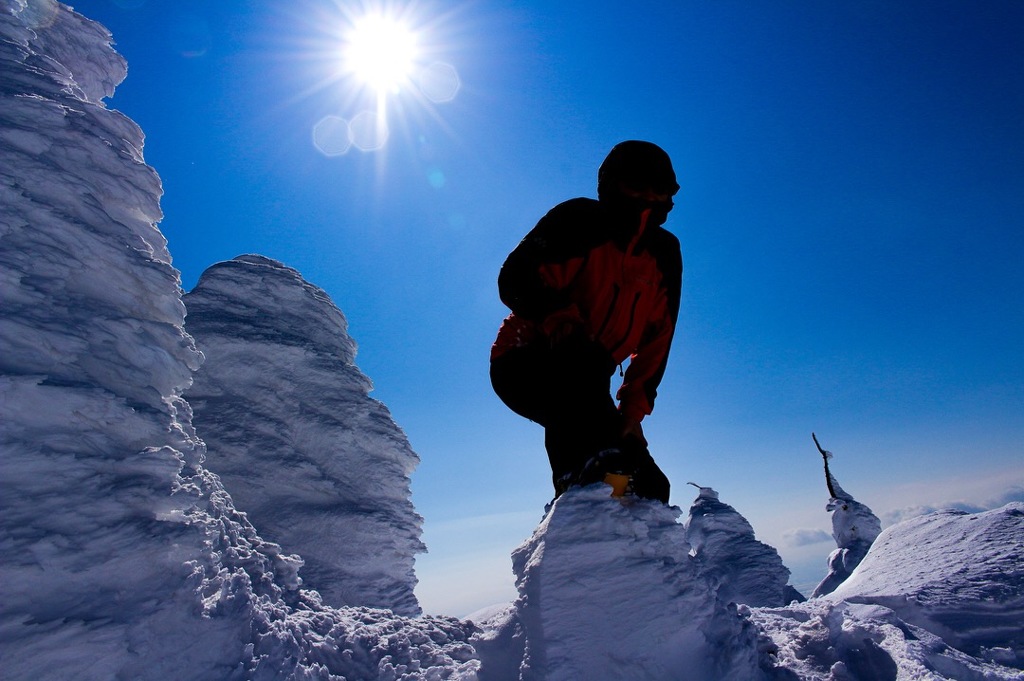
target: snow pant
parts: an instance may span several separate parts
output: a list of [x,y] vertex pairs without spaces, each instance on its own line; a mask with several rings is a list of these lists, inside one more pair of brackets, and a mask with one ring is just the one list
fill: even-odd
[[622,418],[610,394],[611,380],[615,365],[605,349],[592,341],[574,341],[551,348],[544,346],[527,346],[511,349],[492,359],[490,371],[492,385],[496,393],[510,409],[544,427],[546,446],[556,498],[573,482],[591,458],[608,449],[620,449],[635,466],[633,489],[636,495],[668,503],[670,482],[654,461],[644,443],[636,437],[622,437]]

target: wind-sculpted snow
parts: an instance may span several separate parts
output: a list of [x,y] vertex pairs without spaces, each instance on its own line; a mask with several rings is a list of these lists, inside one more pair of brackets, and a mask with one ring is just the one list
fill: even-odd
[[[598,485],[568,491],[557,500],[530,539],[512,555],[520,598],[498,627],[506,632],[479,643],[484,661],[483,676],[488,679],[488,653],[507,664],[507,659],[491,649],[523,647],[519,672],[521,680],[634,679],[758,679],[756,632],[748,620],[738,615],[735,605],[722,601],[691,555],[684,527],[676,521],[681,511],[649,500],[624,503],[609,497],[608,487]],[[508,678],[494,672],[493,678]]]
[[6,679],[321,679],[470,678],[477,664],[466,641],[471,629],[453,619],[406,619],[384,610],[324,608],[315,592],[298,591],[299,559],[262,540],[214,475],[203,467],[204,447],[192,428],[190,406],[180,396],[202,358],[184,329],[179,281],[158,228],[160,184],[156,173],[141,160],[142,134],[136,125],[100,102],[125,75],[124,62],[110,50],[108,32],[59,4],[38,0],[27,3],[0,0],[0,363],[0,673]]
[[[109,111],[83,93],[103,89],[96,82],[119,81],[124,74],[124,62],[109,56],[109,35],[95,24],[63,10],[50,18],[42,39],[8,10],[0,12],[3,70],[0,74],[0,93],[4,104],[0,114],[0,204],[3,208],[0,236],[3,240],[3,324],[0,328],[0,369],[10,374],[39,374],[50,384],[84,384],[101,387],[147,409],[165,410],[165,398],[187,382],[200,357],[180,328],[184,308],[176,292],[178,280],[162,235],[153,224],[160,219],[160,179],[141,159],[142,132],[120,113]],[[66,66],[39,52],[40,46],[60,45],[72,60],[82,54],[90,79],[79,86]],[[64,328],[53,328],[53,316],[59,311]],[[113,265],[102,277],[93,275],[97,268]],[[104,64],[110,69],[105,78],[94,71]]]
[[883,531],[853,575],[828,596],[827,600],[882,605],[892,609],[901,619],[925,629],[961,650],[973,655],[1024,669],[1024,503],[1014,502],[1000,509],[974,514],[953,510],[942,511],[902,522]]
[[[0,424],[0,543],[2,547],[0,633],[4,648],[4,674],[14,678],[113,678],[118,672],[138,677],[141,662],[158,667],[174,657],[173,648],[186,642],[181,634],[168,645],[159,638],[191,621],[199,659],[240,639],[247,625],[211,627],[200,615],[204,593],[221,577],[212,552],[222,547],[214,528],[232,514],[229,504],[218,509],[218,518],[197,511],[212,483],[197,467],[203,453],[187,422],[191,413],[179,394],[202,358],[182,329],[183,308],[163,237],[153,224],[159,217],[159,178],[141,159],[142,134],[132,122],[93,99],[124,76],[124,62],[112,56],[106,31],[58,6],[41,21],[38,2],[28,8],[7,2],[0,10],[0,287]],[[271,550],[252,573],[273,572]],[[84,64],[82,83],[74,79],[78,63]],[[54,46],[62,61],[44,51]]]
[[719,598],[724,601],[753,606],[782,606],[794,598],[803,599],[791,588],[786,588],[790,572],[784,565],[776,549],[755,539],[753,526],[732,507],[720,501],[717,491],[707,487],[700,487],[698,497],[691,506],[686,524],[686,537],[702,572],[717,583]]
[[827,596],[783,608],[752,609],[750,616],[773,645],[765,647],[771,661],[770,679],[877,679],[882,680],[955,679],[965,681],[1024,680],[1024,546],[1024,503],[1012,503],[1002,508],[972,515],[957,510],[940,512],[901,522],[883,531],[852,575]]
[[[664,679],[757,679],[761,681],[936,681],[1024,681],[1018,658],[1021,626],[1021,504],[1010,505],[983,518],[958,516],[962,525],[950,524],[938,517],[887,531],[842,590],[873,586],[878,595],[833,595],[780,607],[753,607],[729,603],[738,585],[769,584],[774,598],[779,582],[764,575],[782,566],[769,559],[746,561],[728,541],[706,540],[719,531],[733,535],[740,545],[749,543],[746,520],[716,500],[711,489],[703,487],[690,516],[705,519],[699,531],[676,523],[680,510],[645,501],[623,503],[608,497],[608,487],[598,485],[569,491],[556,501],[531,538],[512,554],[520,598],[486,622],[471,640],[481,658],[481,681]],[[875,551],[890,544],[904,547],[901,560],[875,559]],[[975,554],[984,567],[955,574],[951,567]],[[956,633],[948,626],[958,615],[971,626]],[[946,616],[947,624],[936,623],[937,615]],[[949,539],[935,542],[934,531]],[[690,546],[688,535],[703,544]],[[921,607],[921,597],[933,607]]]
[[1024,681],[1024,672],[979,659],[950,646],[941,638],[926,630],[908,623],[886,607],[859,605],[822,599],[812,599],[806,602],[781,608],[752,609],[749,616],[763,634],[762,649],[769,663],[764,665],[766,681],[935,681],[943,679],[962,681]]
[[836,495],[827,502],[826,509],[832,513],[832,535],[838,547],[828,557],[828,572],[812,593],[812,597],[822,596],[832,592],[849,577],[864,558],[881,530],[881,522],[868,506],[856,500],[840,486],[837,480],[829,473],[830,487]]
[[235,502],[263,534],[303,556],[302,579],[332,605],[387,607],[401,614],[419,613],[415,594],[414,555],[425,550],[419,538],[421,520],[412,507],[409,476],[419,460],[385,406],[368,396],[372,384],[353,363],[357,346],[347,334],[347,321],[325,292],[305,281],[296,271],[268,258],[248,255],[210,267],[185,299],[188,310],[187,328],[207,357],[186,396],[195,411],[194,424],[210,450],[207,465],[220,476]]

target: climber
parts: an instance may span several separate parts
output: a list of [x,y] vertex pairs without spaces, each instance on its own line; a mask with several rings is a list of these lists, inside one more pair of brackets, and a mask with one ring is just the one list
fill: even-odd
[[[626,475],[630,493],[668,503],[669,481],[649,453],[640,421],[652,412],[656,391],[665,371],[679,306],[682,270],[679,240],[662,226],[674,204],[672,198],[679,189],[669,156],[654,143],[632,140],[614,146],[598,172],[598,199],[576,198],[557,205],[539,221],[507,258],[498,276],[499,295],[512,312],[503,322],[491,350],[491,381],[496,393],[511,410],[543,426],[556,498],[570,486],[602,481],[607,474]],[[617,367],[623,380],[614,401],[611,396],[611,379]]]

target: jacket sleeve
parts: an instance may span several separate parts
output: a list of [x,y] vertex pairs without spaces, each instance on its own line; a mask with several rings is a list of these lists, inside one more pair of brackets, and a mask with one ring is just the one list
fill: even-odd
[[580,221],[575,215],[570,201],[555,207],[536,225],[510,254],[503,265],[498,278],[499,296],[515,315],[539,324],[547,333],[560,323],[569,322],[574,324],[582,322],[580,311],[571,300],[568,290],[583,261],[574,232],[578,231]]
[[665,371],[677,320],[681,294],[682,262],[678,241],[669,233],[670,238],[658,255],[663,284],[659,300],[646,324],[644,334],[636,351],[631,357],[623,382],[617,394],[620,411],[624,416],[639,421],[652,412],[657,391]]

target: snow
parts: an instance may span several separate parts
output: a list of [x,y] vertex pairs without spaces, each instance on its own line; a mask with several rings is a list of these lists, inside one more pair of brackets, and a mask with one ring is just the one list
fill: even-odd
[[1024,561],[1024,504],[1016,501],[1001,508],[974,514],[949,509],[902,522],[884,530],[851,577],[826,597],[778,609],[752,609],[753,620],[777,645],[777,662],[801,678],[978,679],[1024,679]]
[[569,491],[558,498],[532,537],[512,554],[519,595],[514,612],[522,631],[525,648],[521,671],[523,679],[567,680],[584,678],[705,679],[751,679],[756,677],[756,630],[737,614],[735,605],[720,599],[712,580],[691,556],[684,526],[677,521],[680,510],[654,501],[620,502],[609,497],[609,487],[599,485]]
[[1013,502],[999,509],[973,514],[955,510],[947,510],[908,520],[887,529],[880,534],[857,571],[829,595],[827,600],[884,606],[891,609],[903,620],[937,634],[949,644],[967,653],[1024,668],[1024,502]]
[[[356,343],[348,336],[346,318],[323,291],[280,262],[248,254],[209,268],[185,299],[188,311],[186,326],[207,358],[186,395],[195,413],[193,421],[208,446],[207,466],[218,475],[262,535],[303,556],[303,585],[318,591],[327,604],[389,608],[400,614],[414,615],[420,612],[415,595],[414,555],[425,550],[420,540],[421,519],[412,507],[409,476],[419,460],[385,406],[368,396],[372,383],[355,365]],[[354,554],[352,547],[374,546],[374,550]]]
[[[16,678],[57,673],[62,664],[85,665],[79,642],[89,647],[89,676],[113,678],[115,670],[138,669],[140,660],[159,668],[172,652],[160,638],[179,629],[197,583],[214,581],[212,518],[191,522],[208,480],[193,466],[203,454],[188,422],[189,408],[179,394],[202,358],[180,326],[184,312],[166,243],[154,223],[159,219],[159,179],[138,157],[142,132],[123,116],[105,110],[94,98],[124,74],[124,62],[110,53],[106,31],[66,11],[56,12],[39,38],[6,4],[0,15],[2,119],[4,142],[0,147],[0,264],[3,306],[0,315],[0,423],[0,502],[3,596],[0,626],[5,647],[5,675]],[[209,644],[196,646],[198,660],[236,635],[231,626],[211,627],[198,620],[193,634],[168,637],[171,646],[199,633]],[[83,63],[83,81],[78,83],[57,56],[71,64]]]
[[802,596],[786,583],[791,572],[784,565],[776,549],[755,539],[753,526],[731,506],[720,501],[718,493],[710,487],[698,487],[698,497],[691,506],[686,524],[686,537],[691,547],[691,551],[703,573],[713,576],[721,600],[754,606],[782,606],[793,600],[803,600]]
[[[535,532],[512,554],[519,598],[476,622],[446,617],[410,617],[413,555],[419,550],[419,520],[408,501],[408,476],[417,459],[384,407],[369,398],[370,381],[357,370],[343,315],[323,292],[277,261],[250,255],[211,268],[186,305],[160,229],[160,181],[142,159],[143,134],[131,121],[102,104],[126,73],[102,27],[49,0],[0,0],[0,455],[0,674],[6,679],[462,679],[619,679],[1024,680],[1024,503],[981,512],[939,511],[877,531],[873,513],[844,492],[829,502],[837,548],[864,550],[858,564],[841,560],[830,594],[787,604],[786,569],[772,548],[755,539],[749,522],[708,487],[701,487],[684,523],[681,509],[643,500],[611,498],[603,485],[571,490],[547,508]],[[334,513],[355,526],[346,545],[335,543]],[[306,526],[320,527],[324,547],[311,546]],[[260,510],[256,496],[277,500]],[[353,465],[373,468],[352,478]]]
[[767,680],[807,679],[837,681],[933,681],[939,679],[970,681],[1023,680],[1024,672],[978,659],[949,646],[944,640],[929,631],[907,624],[887,608],[861,606],[814,599],[807,602],[777,609],[753,609],[750,614],[752,620],[769,641],[762,646],[769,663],[765,671]]
[[[889,527],[849,581],[829,596],[777,607],[755,607],[730,601],[737,583],[770,583],[767,573],[787,574],[775,561],[755,560],[765,552],[754,543],[745,543],[748,555],[725,542],[693,549],[686,528],[674,521],[681,511],[644,500],[625,504],[608,497],[609,488],[601,485],[567,492],[555,502],[533,536],[513,553],[519,599],[482,622],[483,631],[471,639],[482,661],[482,679],[516,679],[828,679],[836,681],[901,679],[1024,680],[1020,655],[1024,521],[1020,502],[983,513],[941,512]],[[745,531],[746,522],[705,486],[693,503],[691,518],[717,508],[728,524]]]
[[[855,499],[841,487],[835,477],[826,469],[830,489],[834,495],[826,505],[826,510],[832,512],[832,535],[838,548],[830,554],[828,561],[828,572],[812,593],[812,597],[822,596],[832,592],[849,577],[864,558],[881,530],[881,522],[869,507]],[[832,456],[831,452],[824,451],[826,463]]]
[[[0,424],[0,585],[0,665],[5,679],[87,679],[468,678],[478,664],[465,640],[474,629],[451,618],[403,618],[388,610],[325,607],[318,592],[300,589],[300,558],[261,538],[217,476],[205,467],[206,447],[193,428],[191,406],[182,397],[203,357],[182,327],[185,313],[178,276],[158,227],[160,183],[156,173],[141,160],[143,137],[137,126],[99,101],[125,74],[124,62],[109,49],[109,33],[61,5],[34,2],[30,5],[0,2],[0,129],[4,135],[0,151],[0,299]],[[348,548],[355,558],[374,551],[364,544]],[[54,9],[42,22],[37,9]]]

